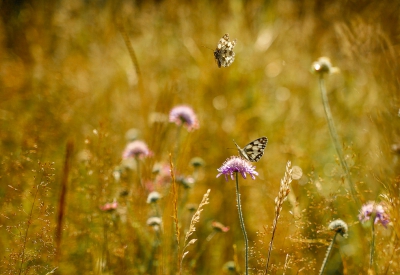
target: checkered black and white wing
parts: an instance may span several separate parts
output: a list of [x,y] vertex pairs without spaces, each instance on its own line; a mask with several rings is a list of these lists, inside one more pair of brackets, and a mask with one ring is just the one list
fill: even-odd
[[233,62],[235,58],[235,54],[233,51],[233,49],[236,43],[236,39],[232,41],[230,41],[229,34],[225,34],[219,41],[216,49],[214,52],[214,56],[218,65],[219,68],[223,67],[227,67],[231,65]]
[[240,155],[241,156],[249,161],[254,162],[256,162],[260,160],[264,153],[264,151],[269,140],[265,137],[261,137],[246,145],[243,149],[238,146],[234,140],[234,142],[237,148]]

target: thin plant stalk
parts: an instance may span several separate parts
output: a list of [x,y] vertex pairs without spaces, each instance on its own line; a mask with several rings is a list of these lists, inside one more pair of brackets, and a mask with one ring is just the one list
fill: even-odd
[[273,242],[277,226],[277,224],[279,216],[277,215],[275,215],[275,218],[273,223],[273,227],[271,239],[269,244],[269,248],[268,252],[266,268],[266,273],[267,275],[270,260],[271,250],[272,252]]
[[340,161],[341,165],[345,172],[350,188],[352,196],[358,207],[361,205],[360,201],[356,195],[356,191],[352,180],[350,175],[350,171],[346,162],[344,155],[343,150],[339,141],[338,135],[334,124],[333,117],[331,112],[324,80],[323,74],[321,74],[319,78],[319,83],[323,104],[326,116],[328,123],[330,134],[332,139]]
[[205,193],[201,202],[198,208],[192,217],[188,232],[186,233],[184,242],[184,246],[182,250],[180,266],[179,275],[182,274],[183,270],[183,260],[188,253],[187,249],[190,245],[194,244],[197,240],[198,239],[189,239],[192,234],[196,231],[196,227],[195,226],[200,220],[200,215],[203,210],[203,207],[207,204],[209,204],[209,194],[211,190],[209,188],[206,193]]
[[284,202],[287,198],[290,192],[290,184],[292,181],[292,176],[291,161],[287,161],[286,169],[284,177],[282,178],[278,195],[275,199],[275,217],[273,223],[273,227],[271,239],[269,245],[269,247],[267,259],[265,271],[265,274],[268,274],[268,271],[271,253],[273,245],[273,242],[277,226],[278,220],[279,219],[282,208]]
[[327,261],[329,257],[338,232],[336,232],[327,250],[326,255],[324,259],[320,270],[319,275],[322,275],[326,267]]
[[[29,214],[27,224],[24,237],[22,250],[21,255],[21,260],[19,272],[18,274],[20,275],[22,271],[24,262],[25,262],[25,251],[28,235],[29,229],[32,222],[33,211],[37,196],[39,192],[39,187],[40,189],[41,185],[44,175],[44,171],[43,173],[39,183],[36,187],[36,193],[35,191],[34,197]],[[42,170],[41,164],[39,162],[39,166]]]
[[196,266],[197,262],[200,257],[204,252],[205,251],[208,244],[211,240],[216,234],[217,233],[214,229],[207,237],[203,243],[202,243],[201,247],[194,258],[191,262],[191,266],[193,270]]
[[36,191],[34,197],[34,199],[32,203],[30,212],[27,223],[27,227],[25,231],[25,234],[23,244],[20,267],[19,274],[21,274],[23,265],[25,260],[25,250],[27,241],[28,233],[30,226],[31,222],[32,224],[32,219],[33,211],[35,203],[37,196],[39,190],[40,184],[36,186]]
[[103,216],[103,239],[104,237],[102,252],[101,258],[101,262],[100,269],[101,267],[101,272],[106,271],[108,268],[109,259],[108,242],[108,223],[107,218]]
[[249,251],[248,242],[248,238],[245,227],[242,210],[241,206],[240,193],[239,189],[238,172],[236,172],[236,190],[237,204],[239,216],[239,219],[240,223],[244,238],[245,244],[245,274],[248,275],[248,249]]
[[135,159],[136,163],[136,167],[138,179],[139,185],[142,187],[144,187],[142,182],[141,169],[140,160],[138,156],[136,156]]
[[374,227],[375,215],[377,214],[373,214],[371,220],[372,220],[371,225],[371,239],[370,252],[370,256],[369,269],[372,270],[374,261],[373,262],[374,257],[374,253],[375,239],[375,225]]
[[62,230],[64,219],[65,214],[66,202],[67,187],[70,168],[70,162],[73,150],[74,144],[72,141],[68,141],[66,148],[66,153],[64,163],[63,174],[61,184],[61,190],[59,200],[57,218],[57,224],[55,237],[56,249],[56,264],[58,264],[60,258],[61,250],[60,251],[62,236]]
[[180,142],[180,137],[181,133],[182,125],[179,125],[176,133],[175,145],[174,152],[174,157],[173,162],[176,163],[177,161],[177,157],[179,152]]
[[147,271],[151,274],[154,274],[151,272],[153,272],[152,268],[154,267],[154,262],[156,258],[157,250],[161,243],[161,239],[160,232],[161,231],[157,230],[155,232],[154,242],[153,240],[151,256],[148,263]]
[[174,164],[173,166],[172,156],[170,152],[169,156],[170,166],[170,170],[172,182],[172,205],[173,203],[172,212],[172,216],[175,226],[175,234],[176,238],[177,250],[174,252],[177,253],[177,269],[180,275],[181,269],[181,265],[180,267],[181,261],[179,260],[181,257],[181,253],[179,248],[180,244],[180,231],[178,218],[177,201],[178,197],[176,180],[175,179]]

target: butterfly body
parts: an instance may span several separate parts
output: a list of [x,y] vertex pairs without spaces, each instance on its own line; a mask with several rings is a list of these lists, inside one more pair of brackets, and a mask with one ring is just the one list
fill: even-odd
[[235,54],[233,51],[233,49],[236,43],[236,39],[232,41],[230,41],[229,36],[229,34],[225,34],[219,41],[219,42],[215,51],[214,52],[214,56],[216,60],[217,64],[219,68],[223,67],[227,67],[231,65],[233,62],[235,58]]
[[238,150],[240,156],[247,160],[252,162],[256,162],[260,160],[264,153],[265,148],[269,140],[265,137],[261,137],[257,139],[244,146],[243,149],[238,146],[234,140],[234,142]]

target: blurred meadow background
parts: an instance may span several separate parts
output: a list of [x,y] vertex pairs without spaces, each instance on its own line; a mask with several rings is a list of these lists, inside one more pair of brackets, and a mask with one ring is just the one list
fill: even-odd
[[[268,274],[318,274],[328,246],[335,233],[328,229],[328,223],[341,218],[349,227],[348,238],[337,236],[324,274],[399,274],[399,165],[400,144],[399,127],[399,73],[400,7],[397,1],[322,1],[316,0],[238,1],[100,1],[59,0],[55,1],[0,1],[0,161],[0,274],[244,274],[244,243],[236,205],[235,182],[217,176],[219,168],[228,157],[238,154],[232,139],[242,146],[263,135],[269,139],[263,158],[254,164],[259,175],[256,180],[239,178],[244,219],[250,243],[249,274],[264,274],[275,211],[275,202],[288,160],[296,172],[277,225]],[[376,223],[372,238],[372,223],[360,223],[358,217],[361,205],[354,200],[330,135],[316,75],[310,72],[312,63],[322,56],[327,56],[340,72],[324,76],[333,117],[359,201],[363,204],[372,201],[383,204],[391,222],[387,227]],[[219,40],[226,33],[236,40],[235,60],[229,68],[218,68],[213,53]],[[169,121],[169,113],[176,105],[190,105],[198,117],[199,127],[190,131]],[[145,142],[152,154],[145,158],[122,158],[126,145],[135,139]],[[198,240],[183,250],[193,214],[209,188],[209,204],[203,205],[201,215],[190,238]],[[148,196],[154,190],[161,196],[156,202],[148,203]],[[170,153],[174,168],[175,185],[170,172]],[[372,244],[375,252],[372,266],[369,257]],[[189,252],[182,261],[183,251]]]

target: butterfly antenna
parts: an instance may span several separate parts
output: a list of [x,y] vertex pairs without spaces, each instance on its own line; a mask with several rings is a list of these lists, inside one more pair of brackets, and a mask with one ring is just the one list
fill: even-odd
[[200,45],[203,47],[213,51],[214,53],[214,49],[212,49],[204,45]]

